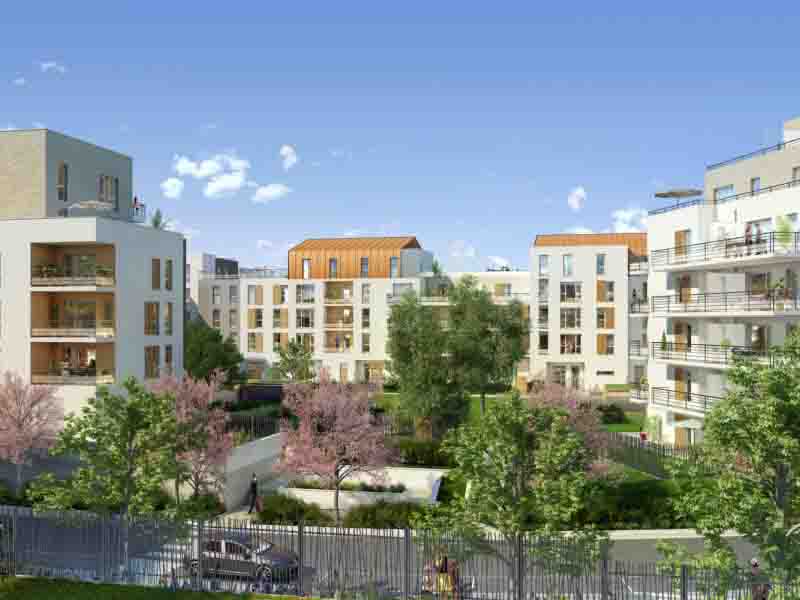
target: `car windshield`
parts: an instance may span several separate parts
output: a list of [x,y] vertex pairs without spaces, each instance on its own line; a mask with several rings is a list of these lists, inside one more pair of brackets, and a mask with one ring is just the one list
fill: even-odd
[[262,544],[259,548],[258,547],[257,554],[262,555],[268,552],[274,548],[274,544],[273,544],[269,542]]

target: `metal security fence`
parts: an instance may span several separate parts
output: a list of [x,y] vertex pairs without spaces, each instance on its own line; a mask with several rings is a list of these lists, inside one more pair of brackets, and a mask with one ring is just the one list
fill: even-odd
[[607,434],[606,457],[610,460],[647,473],[655,477],[663,479],[672,477],[668,468],[677,461],[695,461],[696,451],[692,448],[677,447],[673,445],[644,440],[639,437],[623,433],[611,432]]
[[[695,570],[688,566],[667,569],[651,563],[636,564],[610,561],[607,545],[578,543],[567,537],[516,536],[512,540],[487,530],[479,539],[409,530],[376,530],[267,525],[232,520],[180,521],[102,517],[85,512],[35,513],[27,508],[0,507],[0,570],[3,575],[26,575],[167,588],[242,593],[252,591],[330,598],[429,598],[455,600],[538,600],[544,598],[615,600],[696,600],[751,597],[754,585],[764,585],[745,573],[718,573]],[[773,584],[771,598],[796,598],[800,587],[795,581]]]
[[226,426],[226,431],[243,434],[244,441],[250,441],[263,438],[280,432],[281,423],[280,419],[266,415],[245,415],[229,414]]

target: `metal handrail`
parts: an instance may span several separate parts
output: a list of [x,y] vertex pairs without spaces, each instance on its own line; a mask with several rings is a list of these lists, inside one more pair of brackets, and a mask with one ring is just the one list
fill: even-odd
[[720,204],[732,201],[737,199],[756,196],[774,191],[800,186],[800,179],[794,179],[781,183],[766,187],[739,193],[714,200],[713,204]]
[[675,408],[680,408],[706,413],[716,403],[724,399],[721,397],[695,393],[690,391],[678,391],[667,388],[655,387],[652,394],[652,400],[654,404]]
[[770,254],[774,254],[777,249],[795,255],[800,254],[800,232],[768,232],[760,235],[740,236],[712,241],[695,243],[651,251],[651,263],[655,266],[662,266],[679,265],[694,262],[706,262],[710,260],[722,258],[737,258]]
[[644,345],[640,340],[630,340],[628,346],[629,350],[628,354],[631,356],[648,357],[646,342]]
[[796,143],[800,143],[800,137],[792,140],[783,142],[748,153],[736,156],[730,159],[709,165],[706,167],[706,171],[711,171],[727,165],[733,164],[757,156],[759,156],[782,150],[787,146],[792,145]]
[[678,209],[699,205],[704,203],[704,198],[696,198],[694,199],[688,200],[681,202],[677,202],[676,204],[648,211],[648,216],[650,216],[667,213]]
[[691,293],[661,296],[655,296],[651,298],[652,312],[665,313],[685,313],[698,312],[702,313],[755,312],[788,312],[800,310],[800,299],[796,289],[784,288],[755,292],[751,291],[708,293]]
[[647,273],[649,269],[649,260],[645,259],[639,260],[629,261],[628,266],[628,274],[637,273]]
[[744,346],[719,345],[678,342],[651,342],[651,356],[655,359],[672,361],[695,362],[725,366],[729,366],[734,363],[734,359],[739,358],[762,361],[772,359],[772,354],[767,350]]
[[51,337],[56,336],[59,331],[64,332],[67,336],[76,335],[95,337],[99,331],[104,330],[109,331],[113,335],[114,322],[110,320],[80,319],[68,319],[64,320],[53,320],[47,321],[45,326],[40,327],[32,326],[31,331],[32,337]]
[[646,314],[650,312],[650,303],[646,300],[638,300],[636,301],[631,301],[630,303],[629,312],[632,314]]

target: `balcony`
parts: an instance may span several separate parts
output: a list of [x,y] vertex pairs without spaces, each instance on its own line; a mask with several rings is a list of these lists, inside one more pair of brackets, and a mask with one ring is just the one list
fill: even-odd
[[771,232],[756,236],[741,236],[668,248],[652,251],[650,260],[655,270],[685,269],[689,267],[701,268],[710,265],[732,263],[738,265],[751,263],[772,262],[781,262],[787,259],[800,256],[800,232]]
[[688,391],[678,391],[666,388],[653,388],[652,401],[653,404],[663,406],[670,408],[700,413],[706,413],[717,403],[724,399],[720,397],[696,393]]
[[698,344],[688,344],[684,342],[652,342],[651,347],[651,352],[654,359],[670,362],[697,364],[703,366],[718,367],[725,368],[733,365],[736,359],[752,360],[762,362],[767,362],[771,360],[771,354],[766,350],[751,347],[724,345]]
[[629,398],[632,402],[643,403],[648,403],[650,396],[650,389],[648,384],[636,383],[631,382],[629,385]]
[[643,342],[639,340],[630,340],[628,347],[628,353],[629,357],[634,358],[642,358],[646,359],[648,356],[648,350],[646,342]]
[[650,306],[647,300],[637,300],[635,301],[631,301],[629,305],[629,314],[632,316],[647,316],[650,312]]
[[113,321],[97,321],[89,319],[75,319],[71,320],[51,321],[39,327],[34,326],[31,330],[31,338],[53,337],[66,338],[100,338],[113,339],[115,334]]
[[647,257],[638,259],[630,260],[628,266],[628,275],[646,275],[649,270],[649,262]]
[[353,352],[352,346],[347,346],[343,345],[337,346],[331,346],[327,345],[323,347],[325,353],[346,353]]
[[352,330],[353,326],[353,320],[352,319],[348,320],[326,320],[324,324],[324,328],[328,330]]
[[716,314],[739,314],[746,315],[757,312],[758,316],[771,315],[779,315],[789,313],[800,313],[800,300],[796,290],[783,289],[758,292],[741,292],[707,293],[661,296],[652,297],[652,309],[653,313],[693,315]]
[[31,273],[31,286],[49,286],[53,287],[80,286],[113,287],[115,283],[113,267],[98,265],[88,266],[77,271],[66,270],[59,266],[52,264],[43,264],[34,266]]
[[147,222],[147,209],[146,204],[137,201],[131,206],[130,213],[131,222],[143,224]]
[[548,329],[549,327],[549,319],[541,319],[541,318],[537,320],[537,327],[540,329]]
[[325,283],[324,303],[329,304],[352,304],[353,300],[353,288],[352,283],[344,283],[339,282],[335,283]]
[[37,385],[48,385],[52,386],[73,385],[89,386],[104,385],[111,385],[115,381],[113,373],[109,371],[104,371],[98,374],[96,369],[66,369],[59,370],[34,371],[31,376],[31,383]]

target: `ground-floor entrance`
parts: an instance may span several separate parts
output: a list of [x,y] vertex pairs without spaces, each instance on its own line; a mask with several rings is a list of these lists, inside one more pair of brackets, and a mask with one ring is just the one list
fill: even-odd
[[583,389],[584,379],[584,365],[581,363],[577,364],[548,364],[548,381],[566,387],[574,389]]

